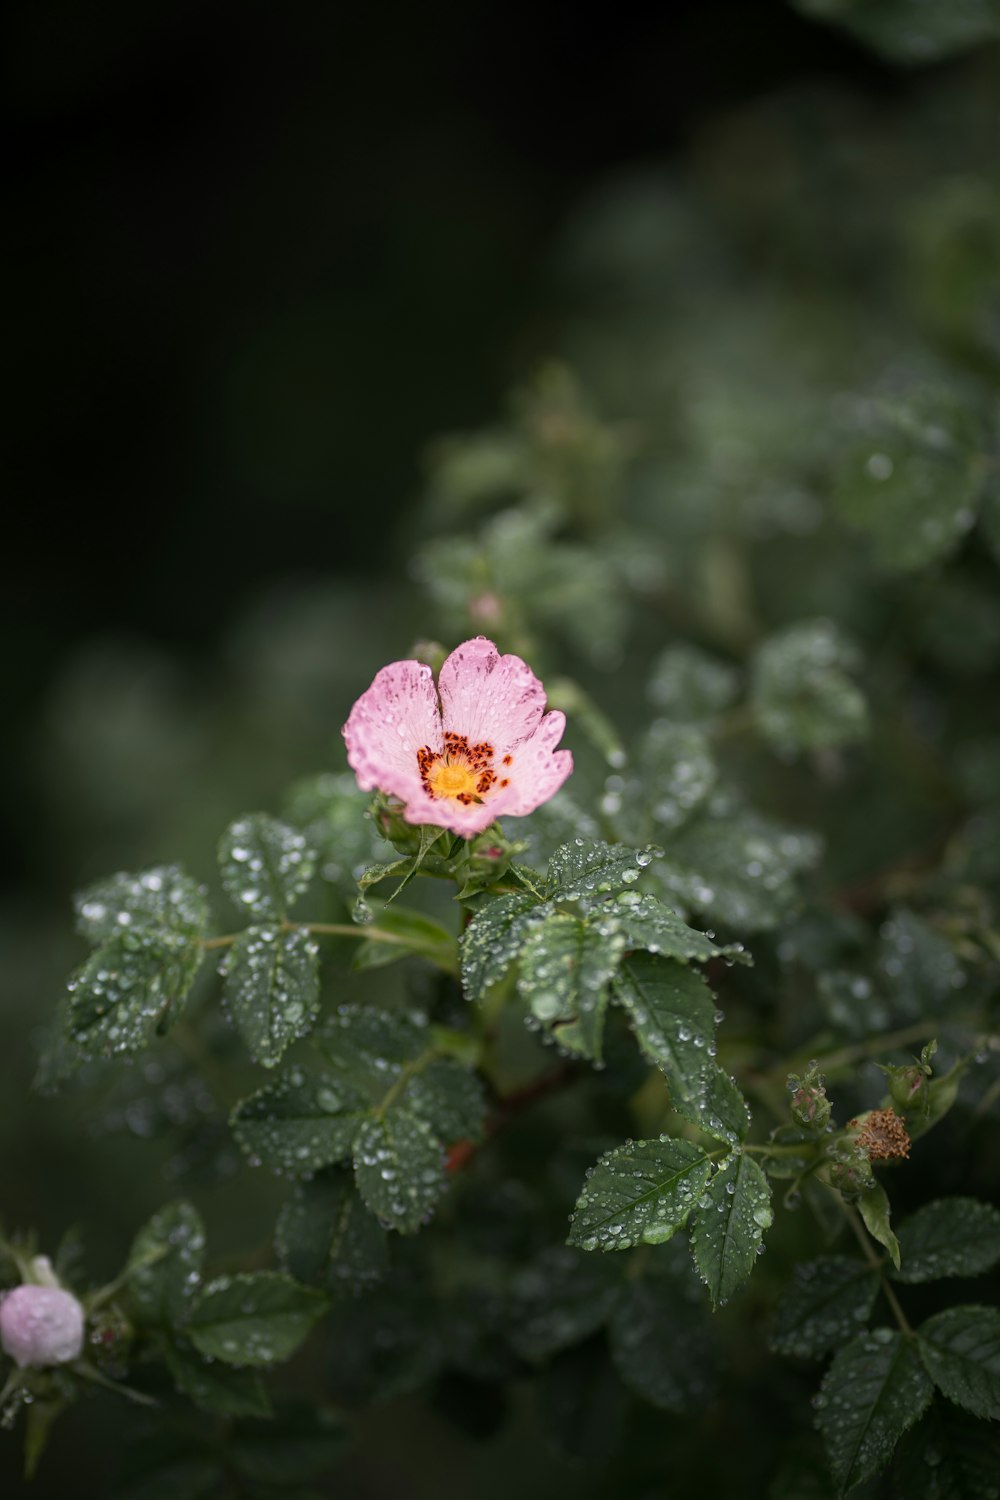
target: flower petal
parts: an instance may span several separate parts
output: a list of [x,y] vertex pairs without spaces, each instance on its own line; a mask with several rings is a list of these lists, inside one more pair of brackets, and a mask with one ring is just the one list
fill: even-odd
[[573,771],[573,759],[571,751],[555,749],[565,730],[565,715],[557,710],[545,715],[534,735],[511,753],[511,766],[501,773],[511,782],[508,787],[498,789],[493,797],[486,799],[495,816],[525,816],[553,796]]
[[481,803],[463,804],[452,798],[429,799],[425,797],[420,800],[410,799],[403,811],[404,821],[415,824],[429,824],[445,828],[465,838],[470,838],[484,831],[495,819],[494,799],[488,797]]
[[[424,745],[439,753],[443,745],[441,719],[431,668],[411,660],[392,663],[381,669],[366,692],[356,702],[343,729],[348,759],[362,790],[379,790],[399,797],[408,803],[425,801],[416,754]],[[433,819],[412,819],[408,821],[440,821]]]
[[542,718],[546,697],[542,684],[523,660],[515,655],[500,655],[494,643],[484,637],[477,637],[457,647],[444,662],[438,678],[444,728],[466,736],[471,743],[490,742],[498,755],[523,743],[535,732]]

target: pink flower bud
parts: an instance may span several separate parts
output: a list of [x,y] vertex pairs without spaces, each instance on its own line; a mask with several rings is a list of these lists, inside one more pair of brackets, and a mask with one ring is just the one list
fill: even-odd
[[82,1306],[72,1294],[58,1287],[24,1284],[10,1291],[0,1302],[0,1345],[19,1367],[45,1366],[68,1362],[80,1356],[84,1337],[84,1314]]

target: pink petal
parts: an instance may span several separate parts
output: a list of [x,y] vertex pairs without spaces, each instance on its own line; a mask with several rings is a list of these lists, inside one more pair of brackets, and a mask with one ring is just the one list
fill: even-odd
[[494,746],[497,756],[520,745],[534,733],[541,720],[546,700],[544,687],[524,661],[513,654],[501,656],[493,643],[484,637],[477,637],[458,646],[444,662],[439,675],[439,691],[445,728],[468,737],[471,744],[487,742]]
[[512,761],[509,767],[496,766],[499,776],[509,779],[510,786],[498,789],[486,803],[493,809],[493,816],[525,816],[552,797],[574,770],[571,751],[555,749],[565,730],[565,714],[556,710],[545,715],[534,735],[509,753]]
[[[362,790],[379,790],[399,797],[409,804],[426,803],[416,755],[424,745],[440,753],[443,744],[441,720],[431,668],[411,660],[392,663],[381,669],[366,692],[355,703],[343,730],[348,759]],[[407,817],[410,822],[440,822],[439,818]]]

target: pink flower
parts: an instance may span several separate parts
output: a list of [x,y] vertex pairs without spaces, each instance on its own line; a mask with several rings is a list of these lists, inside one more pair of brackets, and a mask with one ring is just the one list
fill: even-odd
[[72,1294],[59,1287],[24,1284],[11,1290],[0,1302],[0,1345],[20,1368],[60,1364],[76,1359],[82,1351],[84,1332],[84,1314],[82,1306]]
[[402,800],[407,823],[439,825],[467,838],[482,832],[500,815],[526,815],[553,796],[572,771],[572,753],[555,749],[566,726],[562,712],[545,713],[545,689],[523,660],[514,655],[500,655],[492,641],[477,636],[456,648],[442,664],[436,689],[430,667],[411,660],[392,663],[378,672],[370,688],[355,702],[344,730],[348,759],[362,790],[378,789]]

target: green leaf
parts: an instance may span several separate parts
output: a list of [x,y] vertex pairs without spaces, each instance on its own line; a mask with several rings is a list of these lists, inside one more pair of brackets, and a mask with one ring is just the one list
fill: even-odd
[[423,1015],[380,1010],[370,1006],[344,1005],[317,1032],[315,1040],[327,1063],[332,1083],[352,1095],[365,1097],[374,1105],[379,1104],[390,1087],[399,1079],[403,1069],[432,1044]]
[[901,1266],[894,1278],[902,1282],[915,1283],[946,1277],[977,1276],[989,1270],[1000,1260],[1000,1211],[991,1205],[969,1197],[953,1197],[933,1201],[923,1206],[900,1226],[898,1233],[901,1255]]
[[384,1224],[404,1234],[415,1233],[432,1213],[446,1185],[441,1144],[424,1121],[409,1109],[393,1106],[384,1116],[367,1119],[357,1134],[354,1156],[355,1177],[359,1191],[371,1212]]
[[878,560],[886,567],[900,572],[923,568],[952,552],[974,523],[983,483],[982,454],[985,450],[985,437],[974,400],[958,380],[942,370],[905,371],[889,377],[882,390],[856,399],[833,481],[833,501],[844,520],[867,536]]
[[568,1243],[589,1251],[626,1250],[639,1243],[657,1244],[669,1238],[686,1221],[705,1186],[711,1170],[711,1161],[702,1149],[688,1142],[665,1138],[628,1143],[605,1154],[596,1165],[578,1199],[572,1217]]
[[749,963],[749,957],[741,943],[719,946],[704,933],[687,925],[678,914],[654,895],[625,892],[593,909],[599,920],[602,913],[613,917],[623,930],[630,948],[636,948],[684,962],[692,960],[704,962],[717,957],[726,957]]
[[609,1323],[608,1332],[612,1359],[624,1383],[640,1398],[663,1410],[678,1414],[702,1410],[714,1391],[716,1356],[706,1319],[667,1278],[646,1278],[625,1284]]
[[283,1267],[299,1281],[317,1285],[330,1292],[361,1292],[380,1281],[388,1265],[387,1235],[360,1198],[349,1171],[334,1168],[296,1186],[293,1195],[285,1205],[278,1220],[275,1243]]
[[964,986],[966,977],[949,941],[927,922],[905,908],[895,908],[881,927],[877,964],[893,997],[894,1013],[899,1021],[905,1022],[937,1017],[953,1004],[955,993]]
[[486,1103],[482,1085],[477,1076],[471,1069],[450,1058],[435,1058],[414,1072],[406,1083],[398,1102],[420,1117],[441,1141],[450,1144],[460,1140],[482,1140]]
[[271,926],[254,926],[241,933],[226,953],[220,968],[224,977],[223,998],[232,1021],[255,1061],[266,1067],[275,1067],[290,1044],[308,1032],[316,1022],[320,1003],[318,945],[305,929],[284,930]]
[[823,1435],[838,1494],[843,1495],[884,1467],[898,1439],[928,1406],[934,1389],[919,1359],[915,1341],[895,1331],[882,1328],[858,1336],[835,1356],[816,1399],[817,1425]]
[[96,883],[74,898],[78,931],[92,944],[99,945],[121,935],[124,930],[165,931],[193,940],[204,935],[208,919],[208,909],[204,890],[177,866],[160,866],[135,875],[121,873]]
[[315,1290],[301,1285],[279,1272],[264,1271],[248,1274],[220,1277],[202,1288],[194,1304],[185,1331],[199,1351],[207,1357],[238,1366],[265,1366],[290,1358],[328,1305],[325,1297]]
[[625,1011],[644,1053],[663,1071],[669,1082],[673,1107],[714,1136],[733,1144],[745,1134],[750,1120],[740,1092],[714,1062],[715,1000],[702,976],[684,964],[647,953],[634,953],[623,962],[615,983],[615,998]]
[[897,1272],[900,1267],[900,1249],[898,1241],[890,1226],[890,1217],[891,1211],[888,1197],[882,1184],[876,1181],[873,1186],[866,1188],[858,1198],[857,1207],[870,1234],[889,1251],[890,1257]]
[[562,845],[550,857],[547,873],[548,896],[553,899],[573,901],[618,891],[636,882],[652,861],[653,851],[646,849],[635,849],[620,845],[612,845],[599,840],[578,839]]
[[132,1300],[141,1321],[170,1326],[182,1321],[200,1277],[205,1249],[205,1230],[200,1214],[190,1202],[179,1200],[158,1211],[135,1236],[126,1268]]
[[517,842],[524,845],[523,854],[525,864],[515,863],[512,868],[528,889],[534,891],[541,900],[545,893],[545,876],[538,873],[547,863],[555,849],[578,836],[596,840],[599,836],[599,828],[593,816],[574,800],[566,790],[562,789],[528,816],[517,819]]
[[254,1371],[205,1361],[194,1352],[174,1342],[164,1344],[164,1357],[178,1391],[204,1410],[223,1416],[269,1417],[272,1410],[270,1399],[259,1375]]
[[705,800],[717,781],[717,767],[706,735],[698,727],[658,720],[650,728],[642,742],[639,754],[639,777],[636,784],[636,795],[643,798],[658,829],[671,832],[680,827]]
[[777,1305],[770,1341],[771,1348],[777,1353],[803,1358],[818,1358],[852,1338],[869,1316],[880,1286],[878,1271],[863,1262],[841,1256],[831,1256],[795,1265],[792,1283],[786,1288]]
[[625,949],[625,935],[599,920],[593,923],[566,913],[556,912],[527,932],[521,949],[518,988],[536,1019],[553,1030],[565,1047],[595,1061],[600,1061],[604,1016],[608,1000],[608,984]]
[[995,1425],[977,1421],[946,1401],[936,1399],[922,1422],[906,1434],[900,1444],[894,1468],[895,1494],[927,1500],[997,1500],[998,1489],[997,1476],[1000,1472],[1000,1429]]
[[303,1176],[351,1156],[354,1140],[368,1113],[356,1093],[333,1075],[307,1075],[297,1068],[240,1102],[232,1112],[231,1125],[238,1144],[251,1160],[276,1172]]
[[710,722],[734,703],[739,694],[740,675],[737,669],[694,646],[681,644],[668,648],[656,661],[647,691],[650,701],[674,723],[695,724]]
[[762,1170],[752,1158],[737,1152],[717,1171],[700,1200],[691,1240],[695,1262],[716,1306],[723,1304],[741,1287],[751,1274],[764,1233],[773,1220],[770,1185]]
[[475,1002],[482,1001],[491,989],[500,983],[519,954],[526,934],[534,924],[545,920],[555,909],[550,903],[540,903],[528,891],[502,895],[490,901],[478,910],[463,934],[461,941],[461,961],[463,986],[468,999]]
[[619,1293],[619,1280],[614,1267],[602,1258],[585,1255],[567,1246],[554,1246],[542,1251],[529,1265],[518,1272],[512,1281],[509,1336],[512,1345],[524,1359],[540,1363],[556,1352],[581,1342],[603,1326],[614,1306]]
[[397,905],[378,912],[377,926],[380,932],[391,935],[393,942],[384,941],[374,934],[358,945],[351,965],[357,970],[383,966],[412,955],[423,957],[446,972],[458,975],[457,947],[455,938],[442,924],[420,912]]
[[949,1308],[929,1319],[919,1330],[920,1353],[927,1370],[937,1386],[948,1399],[979,1417],[992,1420],[1000,1419],[1000,1310],[987,1306],[959,1306]]
[[865,699],[848,674],[858,670],[858,654],[829,619],[798,622],[764,642],[755,653],[752,665],[751,704],[762,734],[781,753],[836,747],[862,739],[868,731],[868,717]]
[[360,790],[354,775],[348,772],[340,774],[326,773],[297,782],[291,789],[284,807],[286,820],[303,833],[310,848],[315,851],[319,876],[338,890],[345,900],[353,902],[357,892],[356,869],[389,856],[391,848],[379,835],[378,827],[370,815],[371,794]]
[[716,791],[705,808],[673,835],[665,858],[657,860],[654,872],[667,898],[674,897],[685,909],[704,913],[743,932],[773,928],[789,914],[799,902],[795,876],[816,863],[822,846],[815,836],[787,829],[744,806],[729,792]]
[[84,1056],[133,1054],[142,1050],[179,1017],[202,962],[203,951],[198,944],[160,928],[121,932],[95,951],[68,984],[68,1038]]
[[219,843],[219,860],[222,883],[233,902],[263,922],[283,917],[309,884],[315,868],[315,857],[304,836],[297,830],[263,813],[241,817],[230,826]]

